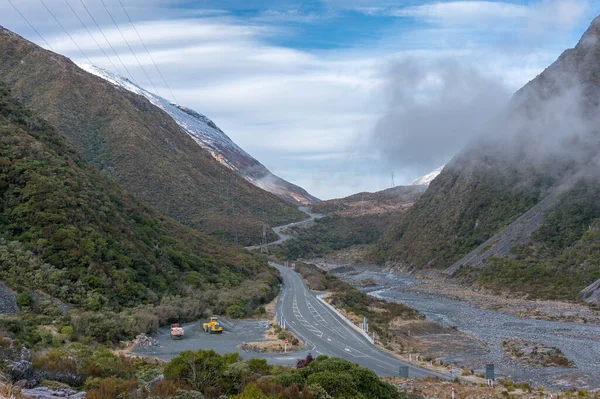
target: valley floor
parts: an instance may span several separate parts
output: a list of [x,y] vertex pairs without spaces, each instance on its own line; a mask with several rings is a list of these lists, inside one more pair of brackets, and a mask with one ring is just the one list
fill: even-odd
[[[426,315],[429,320],[448,326],[453,326],[482,342],[487,350],[483,353],[465,353],[446,356],[445,360],[470,369],[482,370],[486,363],[493,362],[496,366],[497,373],[504,377],[557,389],[580,388],[600,388],[600,348],[598,344],[600,335],[600,326],[591,323],[571,322],[561,322],[521,317],[491,308],[487,308],[471,303],[465,298],[458,299],[439,293],[433,288],[423,289],[423,280],[409,275],[396,274],[365,265],[354,265],[341,268],[336,265],[326,265],[338,276],[378,298],[407,304]],[[521,338],[558,348],[575,364],[576,368],[544,367],[535,367],[517,362],[507,357],[501,345],[502,341],[512,338]]]
[[[524,296],[519,296],[509,292],[502,294],[493,293],[482,288],[467,287],[435,270],[431,270],[410,274],[417,280],[409,289],[414,292],[442,295],[455,299],[468,302],[481,308],[498,310],[524,318],[543,319],[543,320],[600,324],[600,311],[593,308],[583,303],[578,303],[549,300],[531,300]],[[370,267],[370,265],[361,262],[362,254],[360,247],[355,247],[340,251],[327,258],[310,259],[305,261],[314,264],[324,270],[328,271],[346,267]],[[386,267],[372,266],[378,270],[402,275],[406,273],[401,269],[396,267]]]

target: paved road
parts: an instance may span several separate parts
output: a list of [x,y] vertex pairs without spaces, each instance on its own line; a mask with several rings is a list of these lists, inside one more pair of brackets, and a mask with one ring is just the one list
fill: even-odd
[[[265,245],[271,246],[280,244],[290,239],[292,236],[281,233],[285,228],[293,226],[297,226],[305,224],[313,221],[322,217],[322,215],[318,214],[311,213],[308,207],[302,206],[298,209],[307,214],[308,218],[299,222],[295,222],[281,226],[273,227],[272,230],[278,235],[279,239],[269,243]],[[260,249],[262,245],[255,245],[246,247],[244,248],[248,250],[253,250]]]
[[414,366],[399,360],[391,355],[380,350],[368,342],[365,338],[355,331],[343,320],[324,305],[317,299],[314,293],[307,288],[301,276],[291,269],[277,264],[270,263],[280,271],[283,279],[283,287],[276,310],[278,319],[283,316],[287,327],[302,339],[308,345],[308,350],[314,354],[323,354],[345,358],[371,369],[381,376],[398,376],[400,366],[409,366],[409,377],[420,378],[431,376],[443,378],[449,378],[447,376]]

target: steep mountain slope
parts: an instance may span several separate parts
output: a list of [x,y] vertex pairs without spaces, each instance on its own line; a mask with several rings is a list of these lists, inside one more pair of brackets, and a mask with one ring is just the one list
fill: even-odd
[[[460,274],[487,285],[501,281],[504,288],[527,292],[527,285],[518,283],[527,280],[532,292],[542,281],[550,289],[536,290],[546,297],[576,298],[578,291],[600,277],[600,265],[590,249],[596,246],[599,211],[600,207],[591,199],[599,186],[600,117],[600,17],[594,20],[575,48],[565,51],[554,64],[517,92],[505,110],[493,121],[479,139],[466,148],[447,165],[412,209],[388,231],[380,243],[385,259],[403,266],[446,268],[455,264],[448,272],[455,273],[465,267]],[[517,266],[511,261],[536,263],[537,267]],[[482,266],[485,270],[477,280],[472,268]],[[551,290],[562,284],[569,289]]]
[[252,185],[215,160],[208,152],[204,150],[166,113],[141,96],[120,88],[79,68],[67,58],[45,50],[0,27],[0,79],[11,87],[16,96],[50,122],[70,141],[83,158],[104,173],[125,186],[137,196],[171,217],[193,228],[245,244],[254,244],[262,239],[262,222],[277,225],[303,218],[303,214],[294,206]]
[[[55,129],[45,121],[36,117],[12,97],[6,87],[0,83],[0,265],[0,279],[17,292],[27,294],[37,289],[59,300],[90,311],[117,311],[150,303],[155,309],[164,297],[175,294],[189,296],[213,293],[204,299],[204,305],[222,310],[235,302],[253,301],[254,305],[269,298],[276,289],[277,279],[266,263],[246,253],[238,253],[228,246],[223,247],[217,240],[185,227],[151,209],[87,164]],[[181,317],[184,313],[179,306],[164,310],[163,317]],[[199,306],[186,317],[198,317],[204,309]],[[122,332],[129,327],[116,325]],[[230,299],[223,297],[226,292]]]
[[141,88],[125,78],[97,67],[88,65],[80,65],[81,68],[118,86],[145,97],[152,103],[168,113],[192,138],[200,146],[206,150],[218,161],[251,183],[287,201],[295,204],[304,205],[320,201],[301,188],[274,175],[263,165],[247,153],[236,144],[207,117],[193,110],[170,102]]

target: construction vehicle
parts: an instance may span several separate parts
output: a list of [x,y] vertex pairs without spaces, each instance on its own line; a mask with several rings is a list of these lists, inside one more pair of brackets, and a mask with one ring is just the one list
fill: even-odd
[[171,339],[183,339],[184,335],[184,329],[177,323],[173,323],[175,324],[171,324],[170,333]]
[[210,334],[216,333],[220,333],[223,331],[223,327],[219,324],[217,316],[212,316],[209,322],[203,323],[203,329],[204,331],[209,333]]

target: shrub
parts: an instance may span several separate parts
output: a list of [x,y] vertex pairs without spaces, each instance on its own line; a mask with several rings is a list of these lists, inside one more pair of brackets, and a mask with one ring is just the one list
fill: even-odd
[[166,379],[176,381],[181,381],[206,394],[209,392],[220,391],[226,391],[228,387],[227,383],[223,381],[225,371],[232,364],[241,360],[237,353],[233,353],[222,356],[218,354],[213,350],[201,350],[197,351],[186,351],[181,353],[170,361],[165,367],[164,374]]
[[314,359],[312,355],[309,353],[306,357],[305,359],[298,359],[296,367],[297,368],[299,369],[307,366],[311,363],[312,363]]
[[266,395],[253,383],[249,383],[245,388],[242,393],[233,397],[233,399],[268,399]]
[[109,378],[98,381],[98,387],[87,391],[86,396],[87,399],[113,399],[119,397],[123,394],[137,389],[138,384],[137,380],[122,380],[114,378]]
[[17,296],[16,301],[18,306],[20,310],[30,309],[34,304],[34,300],[32,296],[28,293],[22,293]]

